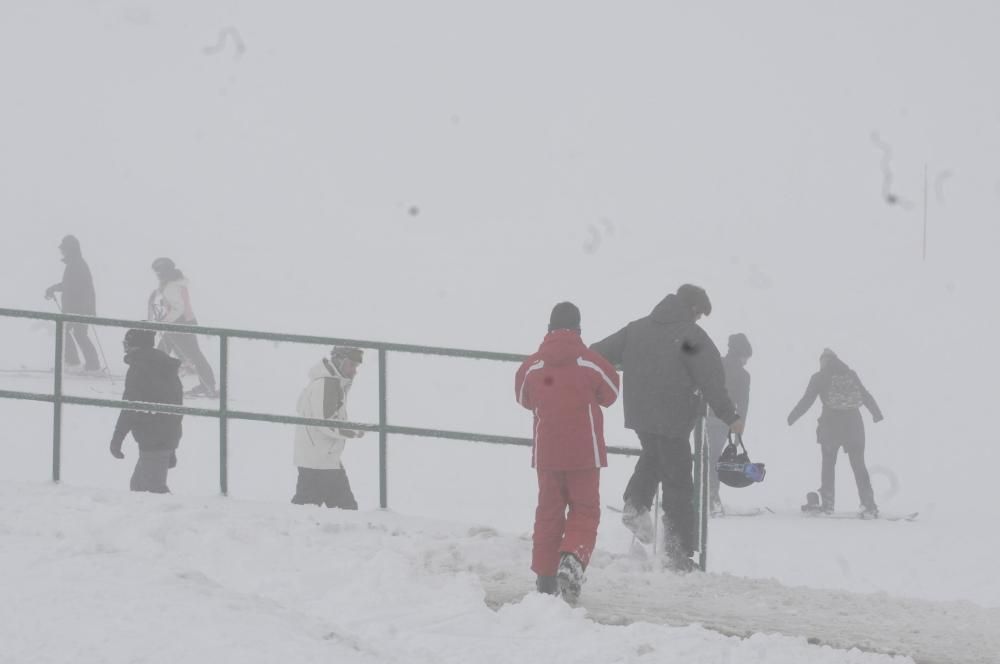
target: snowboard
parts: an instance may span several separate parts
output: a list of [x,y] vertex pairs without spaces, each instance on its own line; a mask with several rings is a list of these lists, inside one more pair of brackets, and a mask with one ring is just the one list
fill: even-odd
[[833,519],[847,519],[895,521],[914,521],[920,512],[896,513],[879,511],[878,516],[867,516],[862,513],[848,512],[824,512],[821,508],[819,495],[815,492],[808,492],[806,498],[806,504],[800,506],[803,516]]

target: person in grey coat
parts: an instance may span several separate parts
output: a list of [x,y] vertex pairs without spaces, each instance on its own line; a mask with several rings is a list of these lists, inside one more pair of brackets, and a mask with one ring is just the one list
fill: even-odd
[[817,441],[821,447],[822,455],[821,486],[819,491],[822,511],[833,512],[835,505],[835,468],[838,452],[842,446],[848,456],[855,478],[862,509],[862,516],[877,517],[878,511],[864,457],[865,447],[865,430],[860,411],[862,404],[868,409],[876,424],[884,418],[877,404],[856,373],[828,348],[820,355],[820,370],[811,377],[804,395],[788,416],[789,427],[810,409],[818,396],[823,404],[817,427]]
[[[45,298],[54,300],[56,292],[62,294],[61,312],[91,316],[96,316],[96,296],[92,277],[88,264],[83,258],[79,241],[74,235],[66,235],[58,246],[63,256],[62,260],[65,264],[62,280],[46,289]],[[84,323],[71,323],[66,325],[66,338],[64,344],[64,358],[69,370],[79,369],[81,353],[84,361],[82,371],[89,373],[98,373],[102,370],[98,355],[88,335],[88,325]]]
[[[130,490],[158,493],[169,493],[166,482],[168,470],[176,465],[176,450],[182,435],[182,415],[123,409],[119,415],[110,445],[110,453],[117,459],[124,459],[122,445],[126,436],[131,432],[139,448],[139,456],[130,483]],[[128,367],[122,400],[177,405],[183,404],[183,388],[178,373],[181,362],[154,348],[155,332],[151,330],[131,329],[126,333],[123,343],[126,354],[124,360]]]
[[672,570],[683,571],[694,569],[695,523],[690,435],[706,400],[720,419],[734,431],[742,432],[742,420],[726,391],[725,376],[719,351],[696,320],[712,311],[710,299],[702,288],[685,283],[673,294],[667,295],[648,316],[632,322],[591,347],[623,370],[623,401],[626,427],[636,431],[643,450],[624,494],[623,522],[643,542],[651,541],[652,523],[649,513],[657,486],[662,484],[666,563]]
[[[748,413],[751,377],[745,367],[752,354],[752,347],[746,335],[742,333],[729,335],[727,355],[722,360],[725,376],[726,388],[745,424]],[[723,515],[724,511],[719,494],[719,477],[713,466],[721,455],[729,437],[729,427],[713,413],[707,421],[707,430],[711,462],[713,467],[709,474],[710,484],[710,508],[713,516]]]

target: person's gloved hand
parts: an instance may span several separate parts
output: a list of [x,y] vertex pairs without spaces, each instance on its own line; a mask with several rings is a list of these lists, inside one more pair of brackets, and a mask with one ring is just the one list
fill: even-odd
[[123,454],[122,449],[121,443],[112,442],[110,446],[110,451],[112,456],[117,459],[123,459],[125,455]]
[[790,427],[791,426],[793,425],[795,420],[793,419],[791,415],[789,415],[787,419],[787,423]]
[[873,423],[877,423],[881,422],[884,418],[881,414],[873,417]]
[[359,438],[363,437],[365,432],[362,430],[342,430],[343,435],[348,438]]
[[173,469],[177,464],[177,458],[175,450],[171,452],[168,462],[168,468]]
[[733,433],[741,435],[743,434],[745,426],[744,419],[740,418],[730,424],[730,429]]
[[46,289],[45,294],[45,299],[54,299],[54,296],[55,292],[52,287],[50,287]]

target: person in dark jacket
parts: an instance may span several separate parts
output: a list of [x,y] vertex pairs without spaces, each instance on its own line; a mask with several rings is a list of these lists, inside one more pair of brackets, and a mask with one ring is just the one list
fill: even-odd
[[532,570],[537,574],[536,587],[542,593],[560,594],[572,605],[579,596],[584,572],[595,546],[600,515],[599,481],[601,468],[607,466],[602,410],[615,402],[619,392],[619,378],[613,366],[599,354],[587,348],[580,337],[580,310],[571,302],[560,302],[551,311],[548,332],[538,350],[521,364],[515,376],[515,396],[519,404],[534,413],[532,463],[536,470],[539,490],[533,533]]
[[848,456],[855,477],[862,509],[861,517],[878,517],[878,511],[864,457],[865,445],[865,430],[859,407],[863,405],[869,410],[875,423],[881,422],[883,416],[877,404],[856,373],[828,348],[820,355],[820,370],[811,377],[804,395],[788,416],[788,426],[793,425],[812,405],[819,396],[823,406],[818,422],[817,441],[821,445],[822,457],[821,486],[819,491],[822,511],[833,512],[835,505],[835,466],[839,449],[843,447]]
[[[123,459],[122,445],[127,434],[131,433],[139,448],[139,456],[130,483],[130,490],[158,493],[169,493],[166,482],[168,470],[176,465],[176,450],[182,435],[182,416],[178,414],[145,412],[123,408],[119,415],[110,445],[111,455],[118,459]],[[122,400],[179,405],[183,404],[183,389],[178,373],[180,361],[154,348],[155,332],[148,330],[132,329],[127,332],[123,343],[125,350],[125,363],[129,365]]]
[[652,541],[652,523],[649,513],[658,484],[662,484],[666,564],[675,571],[690,571],[696,567],[691,558],[695,548],[695,521],[690,436],[696,421],[703,412],[703,399],[707,401],[717,416],[735,432],[742,432],[743,422],[727,392],[720,353],[710,338],[696,322],[701,316],[711,314],[711,304],[706,292],[700,287],[685,283],[673,294],[667,295],[648,316],[633,322],[591,347],[622,370],[625,426],[636,431],[643,449],[624,494],[623,522],[643,543]]
[[[88,265],[83,258],[78,239],[72,235],[66,235],[62,240],[58,247],[62,253],[65,266],[62,281],[47,288],[45,295],[46,299],[55,299],[55,293],[62,293],[61,311],[65,313],[96,316],[96,297],[92,276]],[[84,360],[82,371],[89,373],[101,372],[101,365],[95,348],[88,336],[89,326],[83,323],[66,324],[66,337],[64,345],[64,359],[70,370],[79,369],[81,353]]]
[[[726,388],[745,424],[748,412],[751,377],[745,366],[752,354],[752,348],[746,334],[738,333],[729,336],[727,354],[722,360],[725,376]],[[729,429],[713,412],[707,423],[707,431],[710,450],[710,458],[714,469],[709,472],[710,484],[710,508],[713,516],[723,515],[724,511],[719,495],[719,477],[713,466],[722,453],[728,439]]]

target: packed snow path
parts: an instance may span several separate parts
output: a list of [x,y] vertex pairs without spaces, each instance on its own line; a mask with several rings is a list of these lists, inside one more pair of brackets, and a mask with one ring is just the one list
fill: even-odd
[[[908,655],[919,664],[996,664],[1000,655],[1000,609],[983,608],[969,602],[939,602],[893,597],[883,594],[863,594],[784,586],[772,580],[750,579],[718,574],[696,574],[681,576],[659,572],[639,574],[592,569],[579,605],[597,622],[616,625],[650,622],[681,626],[695,623],[727,635],[748,636],[758,632],[805,636],[809,641],[842,649],[856,648],[870,652]],[[488,604],[496,607],[523,597],[533,578],[521,573],[512,578],[484,579]]]

